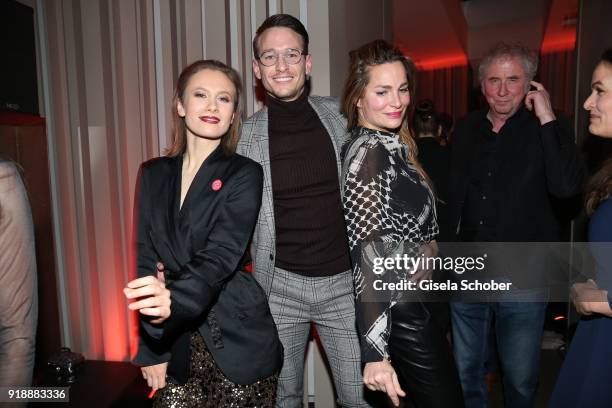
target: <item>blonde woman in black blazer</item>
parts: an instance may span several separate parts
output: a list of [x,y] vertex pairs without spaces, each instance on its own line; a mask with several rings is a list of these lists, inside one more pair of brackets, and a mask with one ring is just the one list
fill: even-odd
[[[165,156],[145,162],[140,169],[136,200],[136,242],[138,279],[128,283],[125,293],[129,299],[138,299],[130,305],[130,309],[139,311],[140,323],[139,350],[134,362],[142,366],[143,375],[151,387],[158,389],[154,406],[274,406],[277,376],[282,359],[282,350],[264,292],[249,272],[250,257],[246,249],[260,209],[262,186],[262,168],[256,162],[234,153],[240,132],[240,81],[237,73],[219,61],[196,61],[184,70],[178,81],[173,103],[174,143]],[[164,264],[163,279],[155,276],[157,262]]]

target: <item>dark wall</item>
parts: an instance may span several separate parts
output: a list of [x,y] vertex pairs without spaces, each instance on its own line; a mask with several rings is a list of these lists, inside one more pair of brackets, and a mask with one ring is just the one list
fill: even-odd
[[13,0],[1,0],[0,5],[0,58],[2,62],[0,66],[0,110],[12,110],[27,113],[39,114],[37,87],[34,17],[33,9]]

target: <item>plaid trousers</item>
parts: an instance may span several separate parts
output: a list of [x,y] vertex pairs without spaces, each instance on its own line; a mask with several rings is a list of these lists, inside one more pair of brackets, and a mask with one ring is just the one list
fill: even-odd
[[331,368],[335,387],[338,398],[337,403],[344,407],[369,407],[363,398],[363,389],[359,343],[356,330],[352,275],[350,271],[327,277],[306,277],[275,267],[269,299],[270,308],[278,329],[280,339],[284,347],[284,363],[279,377],[276,407],[302,407],[303,391],[304,357],[308,341],[311,322],[315,324]]

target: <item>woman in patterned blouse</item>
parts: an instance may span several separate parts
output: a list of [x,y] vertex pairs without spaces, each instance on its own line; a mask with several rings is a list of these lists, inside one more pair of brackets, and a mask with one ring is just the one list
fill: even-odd
[[438,252],[434,237],[438,232],[435,210],[435,199],[427,176],[417,161],[416,146],[408,128],[407,112],[414,85],[414,66],[401,52],[382,40],[377,40],[350,52],[351,63],[343,97],[342,106],[352,137],[343,152],[343,196],[355,286],[357,321],[360,336],[365,385],[372,390],[385,392],[397,407],[400,397],[407,395],[417,407],[453,407],[464,406],[456,368],[443,329],[434,323],[427,305],[420,300],[418,290],[393,290],[390,284],[414,284],[422,279],[429,279],[430,273],[423,268],[408,269],[403,265],[391,265],[390,260],[406,255],[414,259]]

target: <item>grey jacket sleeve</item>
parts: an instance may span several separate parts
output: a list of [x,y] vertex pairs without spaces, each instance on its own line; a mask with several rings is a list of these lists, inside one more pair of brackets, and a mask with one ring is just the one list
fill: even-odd
[[26,191],[16,166],[8,161],[0,161],[0,353],[2,360],[0,367],[0,386],[30,386],[34,361],[35,338],[38,312],[37,285],[34,235],[32,217]]

